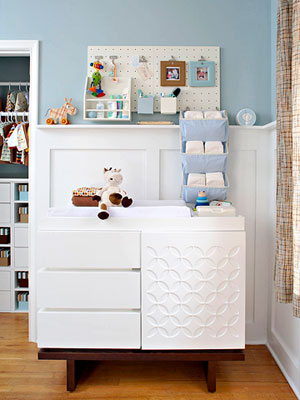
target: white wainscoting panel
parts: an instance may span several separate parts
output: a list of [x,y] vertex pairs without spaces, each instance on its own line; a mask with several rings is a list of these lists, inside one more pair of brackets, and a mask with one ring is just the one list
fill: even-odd
[[[39,149],[34,161],[41,171],[47,171],[50,165],[51,176],[37,174],[32,177],[32,185],[39,186],[39,198],[32,200],[32,209],[38,203],[37,211],[34,216],[38,223],[47,217],[49,205],[67,206],[70,202],[73,188],[81,186],[102,184],[102,170],[105,165],[122,168],[125,177],[122,187],[136,198],[155,199],[179,199],[181,180],[180,149],[180,132],[177,126],[162,127],[114,126],[70,126],[66,127],[39,127],[32,133],[32,146]],[[273,264],[272,241],[270,221],[274,220],[274,210],[270,206],[274,192],[274,148],[275,126],[271,124],[264,127],[229,127],[229,166],[228,173],[230,184],[228,196],[240,214],[245,216],[247,240],[246,291],[246,343],[266,343],[267,321],[267,305],[268,267]],[[64,174],[63,185],[57,181],[60,174]],[[35,331],[30,335],[35,341]],[[33,298],[31,303],[34,310],[35,302]]]
[[[104,186],[103,176],[104,168],[114,167],[118,168],[122,168],[122,173],[125,179],[121,186],[134,198],[141,199],[146,199],[147,192],[146,189],[146,152],[142,149],[131,150],[127,149],[95,149],[94,148],[81,150],[69,149],[59,149],[51,150],[51,156],[50,160],[51,164],[51,207],[63,207],[71,203],[72,192],[76,187],[91,186]],[[63,170],[64,180],[60,179]]]
[[164,150],[164,149],[160,151],[160,168],[159,191],[159,198],[164,200],[175,199],[180,199],[181,193],[182,175],[181,158],[179,149],[173,150]]

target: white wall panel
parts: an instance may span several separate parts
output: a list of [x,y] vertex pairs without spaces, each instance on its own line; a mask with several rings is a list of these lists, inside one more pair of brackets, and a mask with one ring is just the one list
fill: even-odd
[[[51,180],[45,173],[36,175],[34,184],[39,188],[40,195],[36,202],[37,221],[41,221],[46,218],[49,204],[65,206],[69,203],[74,187],[102,183],[102,168],[107,164],[121,167],[124,172],[124,181],[122,185],[128,192],[136,194],[134,198],[159,199],[179,198],[181,177],[179,129],[175,126],[171,127],[104,126],[98,127],[68,126],[70,127],[39,128],[36,137],[38,148],[42,150],[36,155],[41,171],[47,171],[50,164]],[[228,174],[230,182],[228,197],[234,204],[240,214],[245,216],[246,222],[247,245],[246,252],[247,256],[246,273],[247,278],[246,327],[246,343],[265,343],[267,328],[267,301],[268,269],[273,262],[272,241],[274,210],[270,205],[273,194],[274,180],[274,151],[273,140],[275,136],[273,125],[264,127],[230,127],[229,138],[229,167]],[[63,184],[56,182],[63,170],[64,176]],[[65,155],[74,169],[65,165]],[[81,162],[78,162],[78,148],[82,153]],[[93,143],[93,151],[90,144]]]

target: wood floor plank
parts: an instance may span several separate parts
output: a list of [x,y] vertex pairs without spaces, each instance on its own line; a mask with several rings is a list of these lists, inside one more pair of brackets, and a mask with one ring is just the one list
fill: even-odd
[[202,363],[192,362],[88,362],[84,364],[84,369],[76,389],[73,393],[66,392],[66,376],[65,361],[59,361],[37,360],[37,348],[35,344],[29,343],[27,330],[28,320],[26,314],[12,314],[0,313],[0,400],[6,400],[114,400],[293,400],[297,399],[265,345],[247,346],[246,351],[246,360],[242,362],[218,362],[216,367],[217,381],[217,392],[208,394]]

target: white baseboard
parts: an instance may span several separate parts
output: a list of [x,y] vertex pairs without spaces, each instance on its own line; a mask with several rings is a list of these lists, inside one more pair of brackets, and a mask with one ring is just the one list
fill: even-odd
[[272,355],[282,372],[291,387],[298,399],[300,399],[300,361],[295,359],[290,353],[286,347],[283,341],[281,341],[279,336],[272,330],[268,334],[267,346]]
[[267,343],[265,339],[257,340],[253,340],[250,339],[246,340],[246,345],[267,345]]

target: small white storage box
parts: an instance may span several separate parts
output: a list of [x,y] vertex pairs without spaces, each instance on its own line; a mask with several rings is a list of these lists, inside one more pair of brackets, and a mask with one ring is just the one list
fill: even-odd
[[219,206],[197,206],[196,208],[195,215],[201,217],[205,216],[210,217],[214,216],[223,217],[229,217],[236,216],[236,209],[232,206],[227,206],[223,207]]
[[0,202],[10,202],[10,184],[8,183],[1,183],[0,186]]
[[3,203],[5,204],[0,204],[0,223],[10,223],[11,219],[11,211],[10,204],[9,204]]
[[18,247],[28,247],[28,228],[15,228],[15,246]]
[[175,97],[161,97],[161,114],[176,114],[177,110],[177,98]]
[[10,309],[10,298],[11,296],[10,291],[0,291],[0,311],[9,311]]
[[10,271],[1,271],[0,274],[0,290],[5,290],[9,291],[10,290],[10,286],[11,280],[10,275],[11,275]]
[[17,268],[24,267],[28,267],[28,248],[15,248],[15,267],[19,267]]

